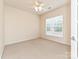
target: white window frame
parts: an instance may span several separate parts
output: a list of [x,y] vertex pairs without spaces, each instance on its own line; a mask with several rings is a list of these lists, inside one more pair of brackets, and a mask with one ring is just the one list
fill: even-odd
[[[60,37],[64,37],[64,25],[63,27],[64,23],[64,16],[62,15],[58,15],[53,17],[47,18],[46,17],[45,24],[45,33],[47,36],[51,36]],[[47,25],[46,27],[47,23],[47,20],[51,21],[49,20],[57,18],[58,17],[62,17],[63,19],[63,24],[62,25],[63,29],[62,27],[62,32],[55,32],[51,33],[50,31],[48,32],[47,32],[46,28],[47,30]],[[53,21],[54,21],[55,20],[53,20]]]

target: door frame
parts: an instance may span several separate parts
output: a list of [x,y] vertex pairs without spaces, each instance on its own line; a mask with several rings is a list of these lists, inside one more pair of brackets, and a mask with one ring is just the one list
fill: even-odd
[[[71,0],[71,25],[72,25],[72,20],[75,19],[77,22],[73,24],[76,24],[77,27],[77,29],[75,30],[77,33],[76,33],[76,38],[72,37],[72,26],[71,26],[71,59],[78,59],[78,34],[79,32],[78,32],[78,26],[79,24],[78,24],[78,21],[79,21],[78,19],[78,15],[79,13],[78,13],[78,10],[79,10],[78,8],[78,0]],[[72,41],[76,41],[73,44]],[[77,15],[74,17],[73,14]],[[74,49],[72,49],[72,47],[74,47]],[[73,19],[72,19],[72,16],[73,16]],[[73,8],[74,10],[72,10]],[[74,13],[74,12],[76,12]],[[77,23],[77,24],[76,24]],[[76,47],[75,47],[76,46]]]

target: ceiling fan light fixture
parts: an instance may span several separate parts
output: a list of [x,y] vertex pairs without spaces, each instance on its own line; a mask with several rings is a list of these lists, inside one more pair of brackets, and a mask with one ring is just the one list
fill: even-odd
[[38,9],[37,6],[36,8],[35,6],[34,8],[37,13]]
[[39,11],[42,11],[43,8],[41,7],[39,7]]
[[43,10],[43,8],[44,4],[38,1],[35,1],[34,8],[36,12],[39,12]]
[[39,2],[37,1],[35,1],[35,5],[39,5]]

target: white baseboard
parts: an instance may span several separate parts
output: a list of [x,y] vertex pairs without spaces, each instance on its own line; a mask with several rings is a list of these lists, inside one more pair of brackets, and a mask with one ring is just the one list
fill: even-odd
[[0,59],[2,59],[2,58],[4,51],[4,47],[2,50],[2,54],[0,55]]
[[56,42],[57,43],[69,46],[71,46],[71,44],[63,41],[53,40],[55,39],[46,38],[42,37],[42,39],[44,39]]
[[[26,41],[26,39],[23,39],[23,40],[14,41],[5,43],[5,45],[9,45],[18,43],[24,41]],[[29,40],[31,39],[27,39],[28,40]]]
[[35,38],[24,39],[22,40],[14,41],[5,43],[5,47],[7,45],[10,45],[18,43],[25,41],[36,39],[40,38],[39,37],[35,37]]
[[[14,41],[5,43],[5,46],[8,45],[19,43],[25,41],[36,39],[46,39],[46,38],[39,37],[35,37],[35,38],[24,39],[22,40]],[[70,47],[70,44],[64,42],[60,42],[55,40],[49,39],[46,40],[49,40],[54,41],[60,44],[69,45]]]

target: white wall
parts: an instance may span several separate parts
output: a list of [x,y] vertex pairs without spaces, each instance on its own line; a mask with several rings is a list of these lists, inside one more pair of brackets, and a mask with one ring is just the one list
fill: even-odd
[[36,15],[26,11],[23,11],[19,9],[6,5],[5,8],[5,44],[11,44],[22,41],[27,40],[34,39],[39,37],[39,17]]
[[2,54],[4,46],[3,41],[3,32],[4,34],[3,29],[3,0],[0,0],[0,59],[1,59]]
[[[65,5],[61,7],[46,13],[41,15],[40,18],[41,18],[40,22],[41,22],[40,28],[41,26],[40,31],[41,29],[40,33],[41,37],[47,39],[55,41],[61,43],[70,45],[71,39],[71,17],[70,13],[71,15],[70,11],[71,13],[70,9],[71,11],[70,4],[66,4],[68,5]],[[63,15],[64,17],[64,26],[63,24],[64,28],[64,37],[63,38],[59,37],[51,36],[47,36],[45,33],[45,22],[46,18],[55,17],[56,16],[60,16],[58,15]]]

